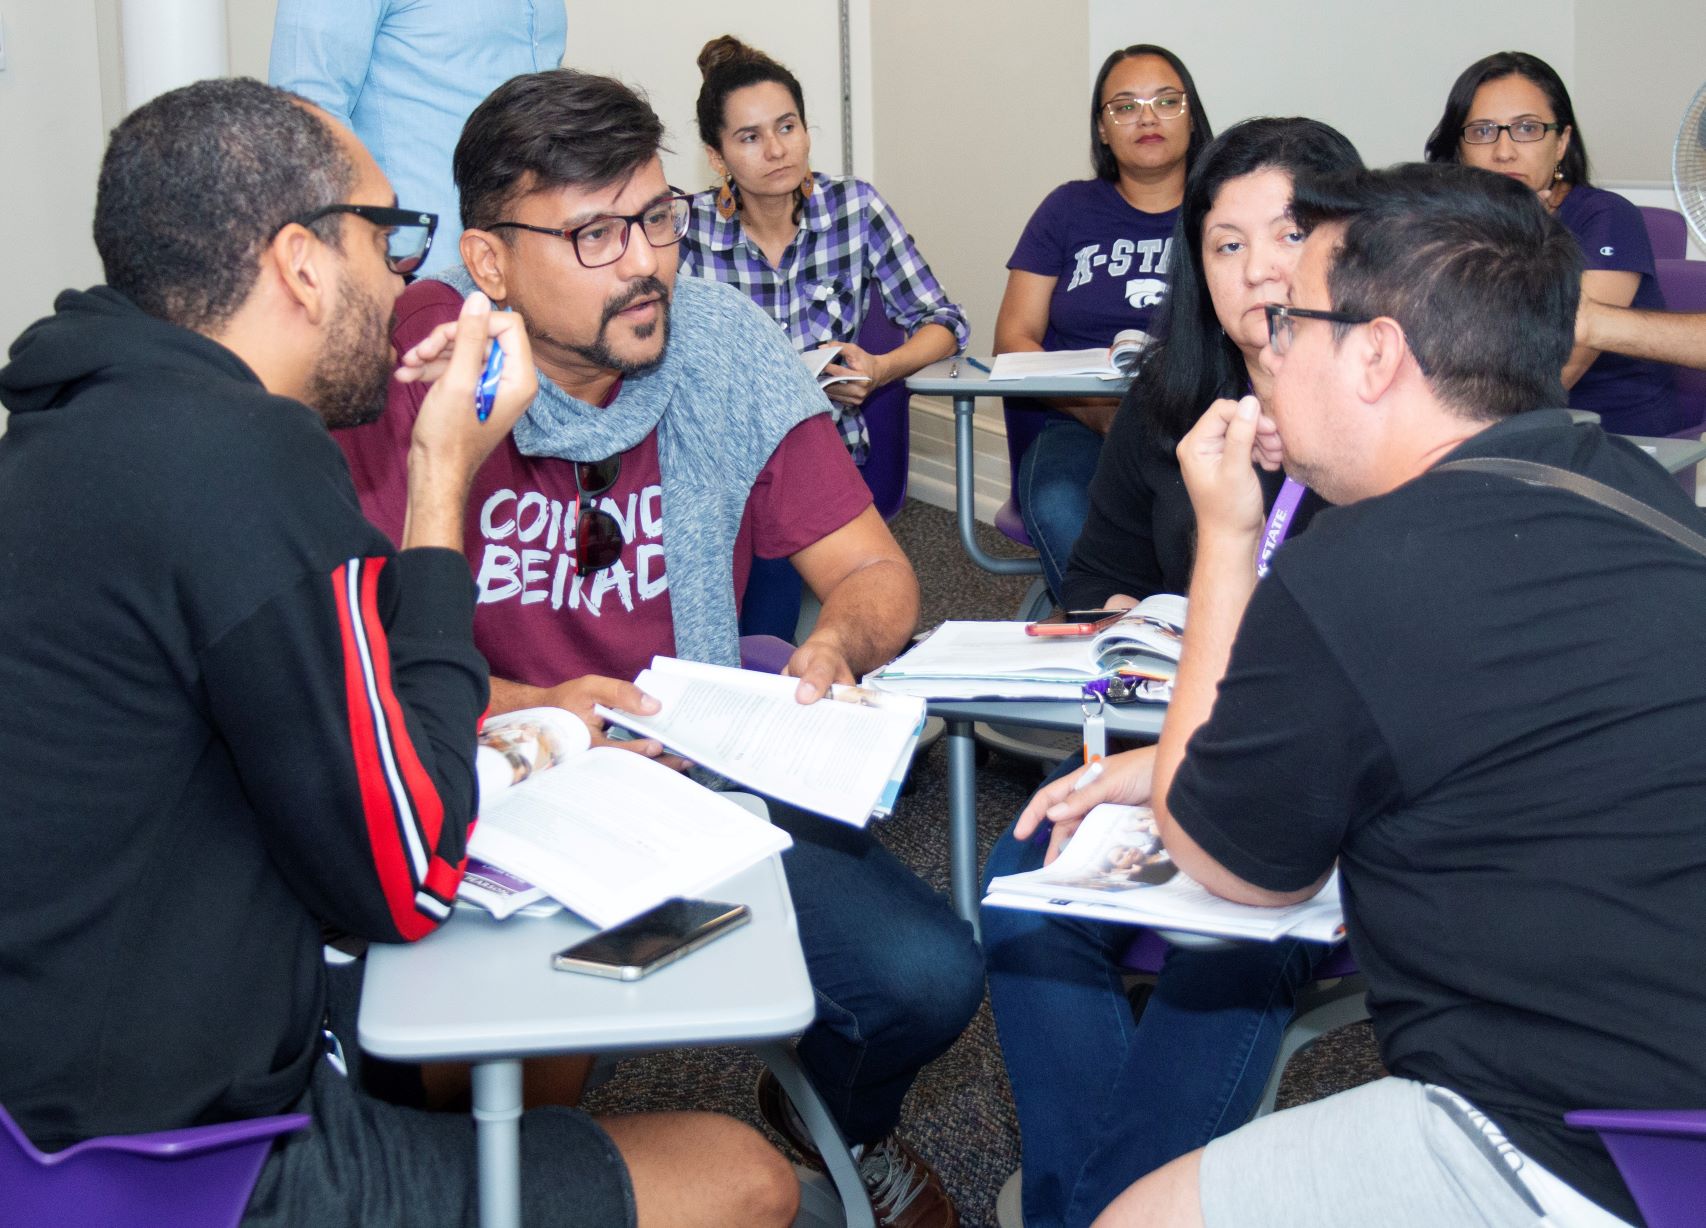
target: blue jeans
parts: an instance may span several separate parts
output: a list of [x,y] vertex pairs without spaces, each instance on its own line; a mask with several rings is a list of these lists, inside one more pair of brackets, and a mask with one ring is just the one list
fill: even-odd
[[[1211,952],[1171,948],[1139,1022],[1134,1020],[1118,964],[1134,933],[1131,927],[1075,920],[1009,909],[987,908],[980,912],[993,1011],[1017,1109],[1021,1135],[1023,1213],[1027,1228],[1086,1225],[1134,1180],[1244,1124],[1256,1107],[1294,1009],[1294,998],[1328,948],[1292,940],[1241,943]],[[1047,846],[1014,840],[1011,829],[996,843],[985,878],[1039,868]],[[1055,775],[1079,765],[1074,755]]]
[[799,1055],[812,1082],[850,1144],[876,1143],[898,1124],[902,1101],[918,1072],[952,1045],[981,1006],[984,984],[982,955],[968,924],[953,913],[947,902],[865,831],[770,800],[771,821],[791,834],[795,844],[781,855],[798,919],[801,942],[817,1002],[817,1017],[799,1042]]
[[1026,530],[1038,551],[1050,591],[1059,603],[1063,578],[1072,548],[1083,528],[1089,512],[1089,487],[1096,470],[1104,436],[1064,414],[1053,415],[1021,459],[1018,475],[1018,504]]

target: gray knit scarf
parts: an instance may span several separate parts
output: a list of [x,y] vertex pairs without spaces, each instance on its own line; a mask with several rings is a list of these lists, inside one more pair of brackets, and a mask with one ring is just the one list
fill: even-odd
[[[830,407],[783,333],[765,313],[735,288],[685,275],[676,280],[669,307],[669,340],[662,363],[645,373],[625,377],[614,403],[602,409],[567,395],[539,371],[539,394],[512,431],[522,455],[592,462],[629,450],[656,428],[662,480],[663,542],[677,657],[728,666],[740,663],[732,564],[736,539],[751,487],[785,434],[800,422]],[[440,270],[434,276],[466,296],[476,285],[463,267]]]

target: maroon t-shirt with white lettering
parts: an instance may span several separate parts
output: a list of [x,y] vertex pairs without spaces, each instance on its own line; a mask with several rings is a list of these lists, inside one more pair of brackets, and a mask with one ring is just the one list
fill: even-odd
[[[496,677],[544,687],[590,673],[630,679],[657,654],[674,654],[674,636],[664,554],[661,479],[655,431],[623,454],[617,482],[598,501],[622,526],[626,543],[620,561],[590,577],[576,577],[573,560],[575,481],[571,462],[523,456],[510,439],[498,447],[476,475],[466,511],[465,546],[478,591],[474,629],[476,644]],[[872,501],[826,413],[801,422],[785,436],[758,477],[747,503],[735,544],[732,578],[737,601],[745,586],[754,554],[772,558],[789,556],[848,524]],[[400,542],[406,508],[408,443],[425,388],[393,383],[386,412],[376,424],[333,432],[348,459],[365,514],[395,542]],[[427,280],[413,284],[398,302],[394,343],[400,354],[459,313],[461,297],[445,283]]]

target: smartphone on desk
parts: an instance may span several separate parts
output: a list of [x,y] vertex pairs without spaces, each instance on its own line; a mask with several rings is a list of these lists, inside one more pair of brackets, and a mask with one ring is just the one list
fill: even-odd
[[1026,631],[1029,635],[1043,637],[1083,637],[1092,636],[1112,625],[1130,612],[1127,608],[1115,609],[1079,610],[1059,611],[1027,625]]
[[557,952],[552,958],[554,969],[634,981],[678,959],[750,920],[749,906],[675,897],[640,915]]

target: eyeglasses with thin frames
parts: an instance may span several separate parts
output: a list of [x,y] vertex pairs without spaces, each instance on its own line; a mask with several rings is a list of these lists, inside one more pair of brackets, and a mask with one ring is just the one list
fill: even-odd
[[691,196],[673,195],[655,200],[640,212],[632,215],[602,215],[571,229],[556,229],[514,221],[501,221],[484,228],[490,230],[517,229],[556,237],[570,242],[581,265],[589,269],[612,265],[626,253],[632,228],[638,224],[653,248],[663,248],[677,244],[687,229],[691,213]]
[[352,215],[386,231],[387,250],[384,259],[391,272],[404,276],[416,272],[426,260],[436,228],[438,215],[400,208],[355,204],[333,204],[290,219],[284,225],[296,224],[308,226],[323,218],[339,214]]
[[1548,132],[1561,132],[1564,126],[1559,123],[1548,123],[1537,120],[1519,120],[1506,124],[1480,122],[1464,125],[1460,131],[1462,140],[1465,144],[1476,145],[1496,144],[1501,133],[1508,133],[1514,143],[1531,143],[1541,141]]
[[1184,114],[1188,106],[1188,94],[1177,91],[1165,91],[1151,98],[1140,98],[1129,96],[1118,96],[1103,104],[1101,109],[1111,123],[1120,126],[1136,123],[1141,117],[1142,108],[1148,106],[1159,120],[1174,120]]
[[621,458],[619,454],[598,462],[574,462],[574,478],[577,490],[577,507],[575,549],[575,575],[583,577],[591,576],[613,565],[620,558],[626,539],[620,524],[612,514],[597,506],[597,498],[612,488],[619,477]]

